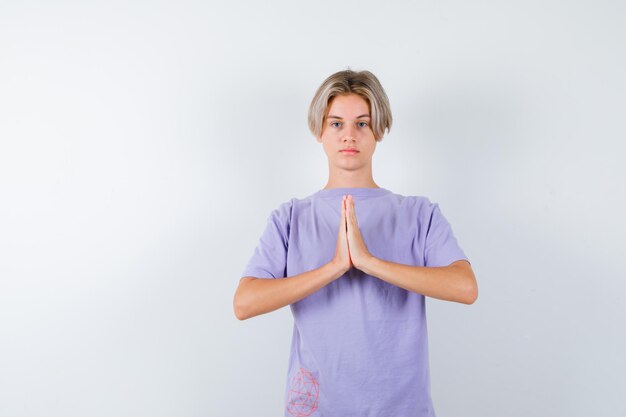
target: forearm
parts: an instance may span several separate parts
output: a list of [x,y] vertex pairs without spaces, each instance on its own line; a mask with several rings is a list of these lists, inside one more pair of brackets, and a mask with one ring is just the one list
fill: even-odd
[[233,303],[236,317],[241,320],[267,313],[296,302],[315,292],[341,276],[344,272],[332,261],[319,268],[290,277],[275,279],[263,279],[251,277],[244,278],[240,283],[235,294]]
[[381,279],[389,283],[413,292],[434,298],[468,304],[472,304],[477,296],[477,287],[475,278],[472,272],[458,266],[452,265],[444,267],[422,267],[402,264],[383,260],[372,256],[359,268],[367,274]]

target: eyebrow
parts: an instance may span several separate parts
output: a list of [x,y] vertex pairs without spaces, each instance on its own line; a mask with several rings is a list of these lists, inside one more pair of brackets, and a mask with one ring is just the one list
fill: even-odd
[[[328,118],[340,119],[344,119],[341,117],[333,115],[329,115]],[[365,114],[355,117],[358,118],[356,119],[365,117],[370,118],[370,115],[368,114]]]

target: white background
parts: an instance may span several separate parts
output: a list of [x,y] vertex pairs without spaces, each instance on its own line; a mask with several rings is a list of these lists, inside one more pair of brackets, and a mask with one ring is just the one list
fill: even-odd
[[330,1],[306,2],[65,2],[1,1],[0,12],[0,416],[280,416],[293,321],[288,308],[240,322],[232,312],[232,296],[272,209],[293,197],[302,198],[322,188],[328,179],[325,153],[306,128],[306,109],[317,87],[330,74],[343,69],[368,69],[378,76],[390,98],[395,122],[374,155],[374,180],[381,186],[404,195],[423,195],[439,203],[473,265],[479,284],[479,300],[470,306],[428,298],[432,396],[439,417],[622,416],[626,342],[623,326],[626,285],[624,154],[626,99],[626,8],[622,1],[439,1],[342,2]]

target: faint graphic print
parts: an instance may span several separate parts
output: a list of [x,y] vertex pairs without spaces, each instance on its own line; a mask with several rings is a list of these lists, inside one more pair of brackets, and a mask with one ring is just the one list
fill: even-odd
[[301,368],[294,376],[291,381],[287,404],[287,410],[293,417],[306,417],[311,415],[318,407],[319,386],[318,382],[311,372],[303,368]]

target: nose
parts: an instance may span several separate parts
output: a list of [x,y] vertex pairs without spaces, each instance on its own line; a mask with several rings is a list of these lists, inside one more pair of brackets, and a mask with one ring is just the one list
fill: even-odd
[[355,128],[350,126],[346,127],[343,138],[344,141],[355,141],[356,139]]

